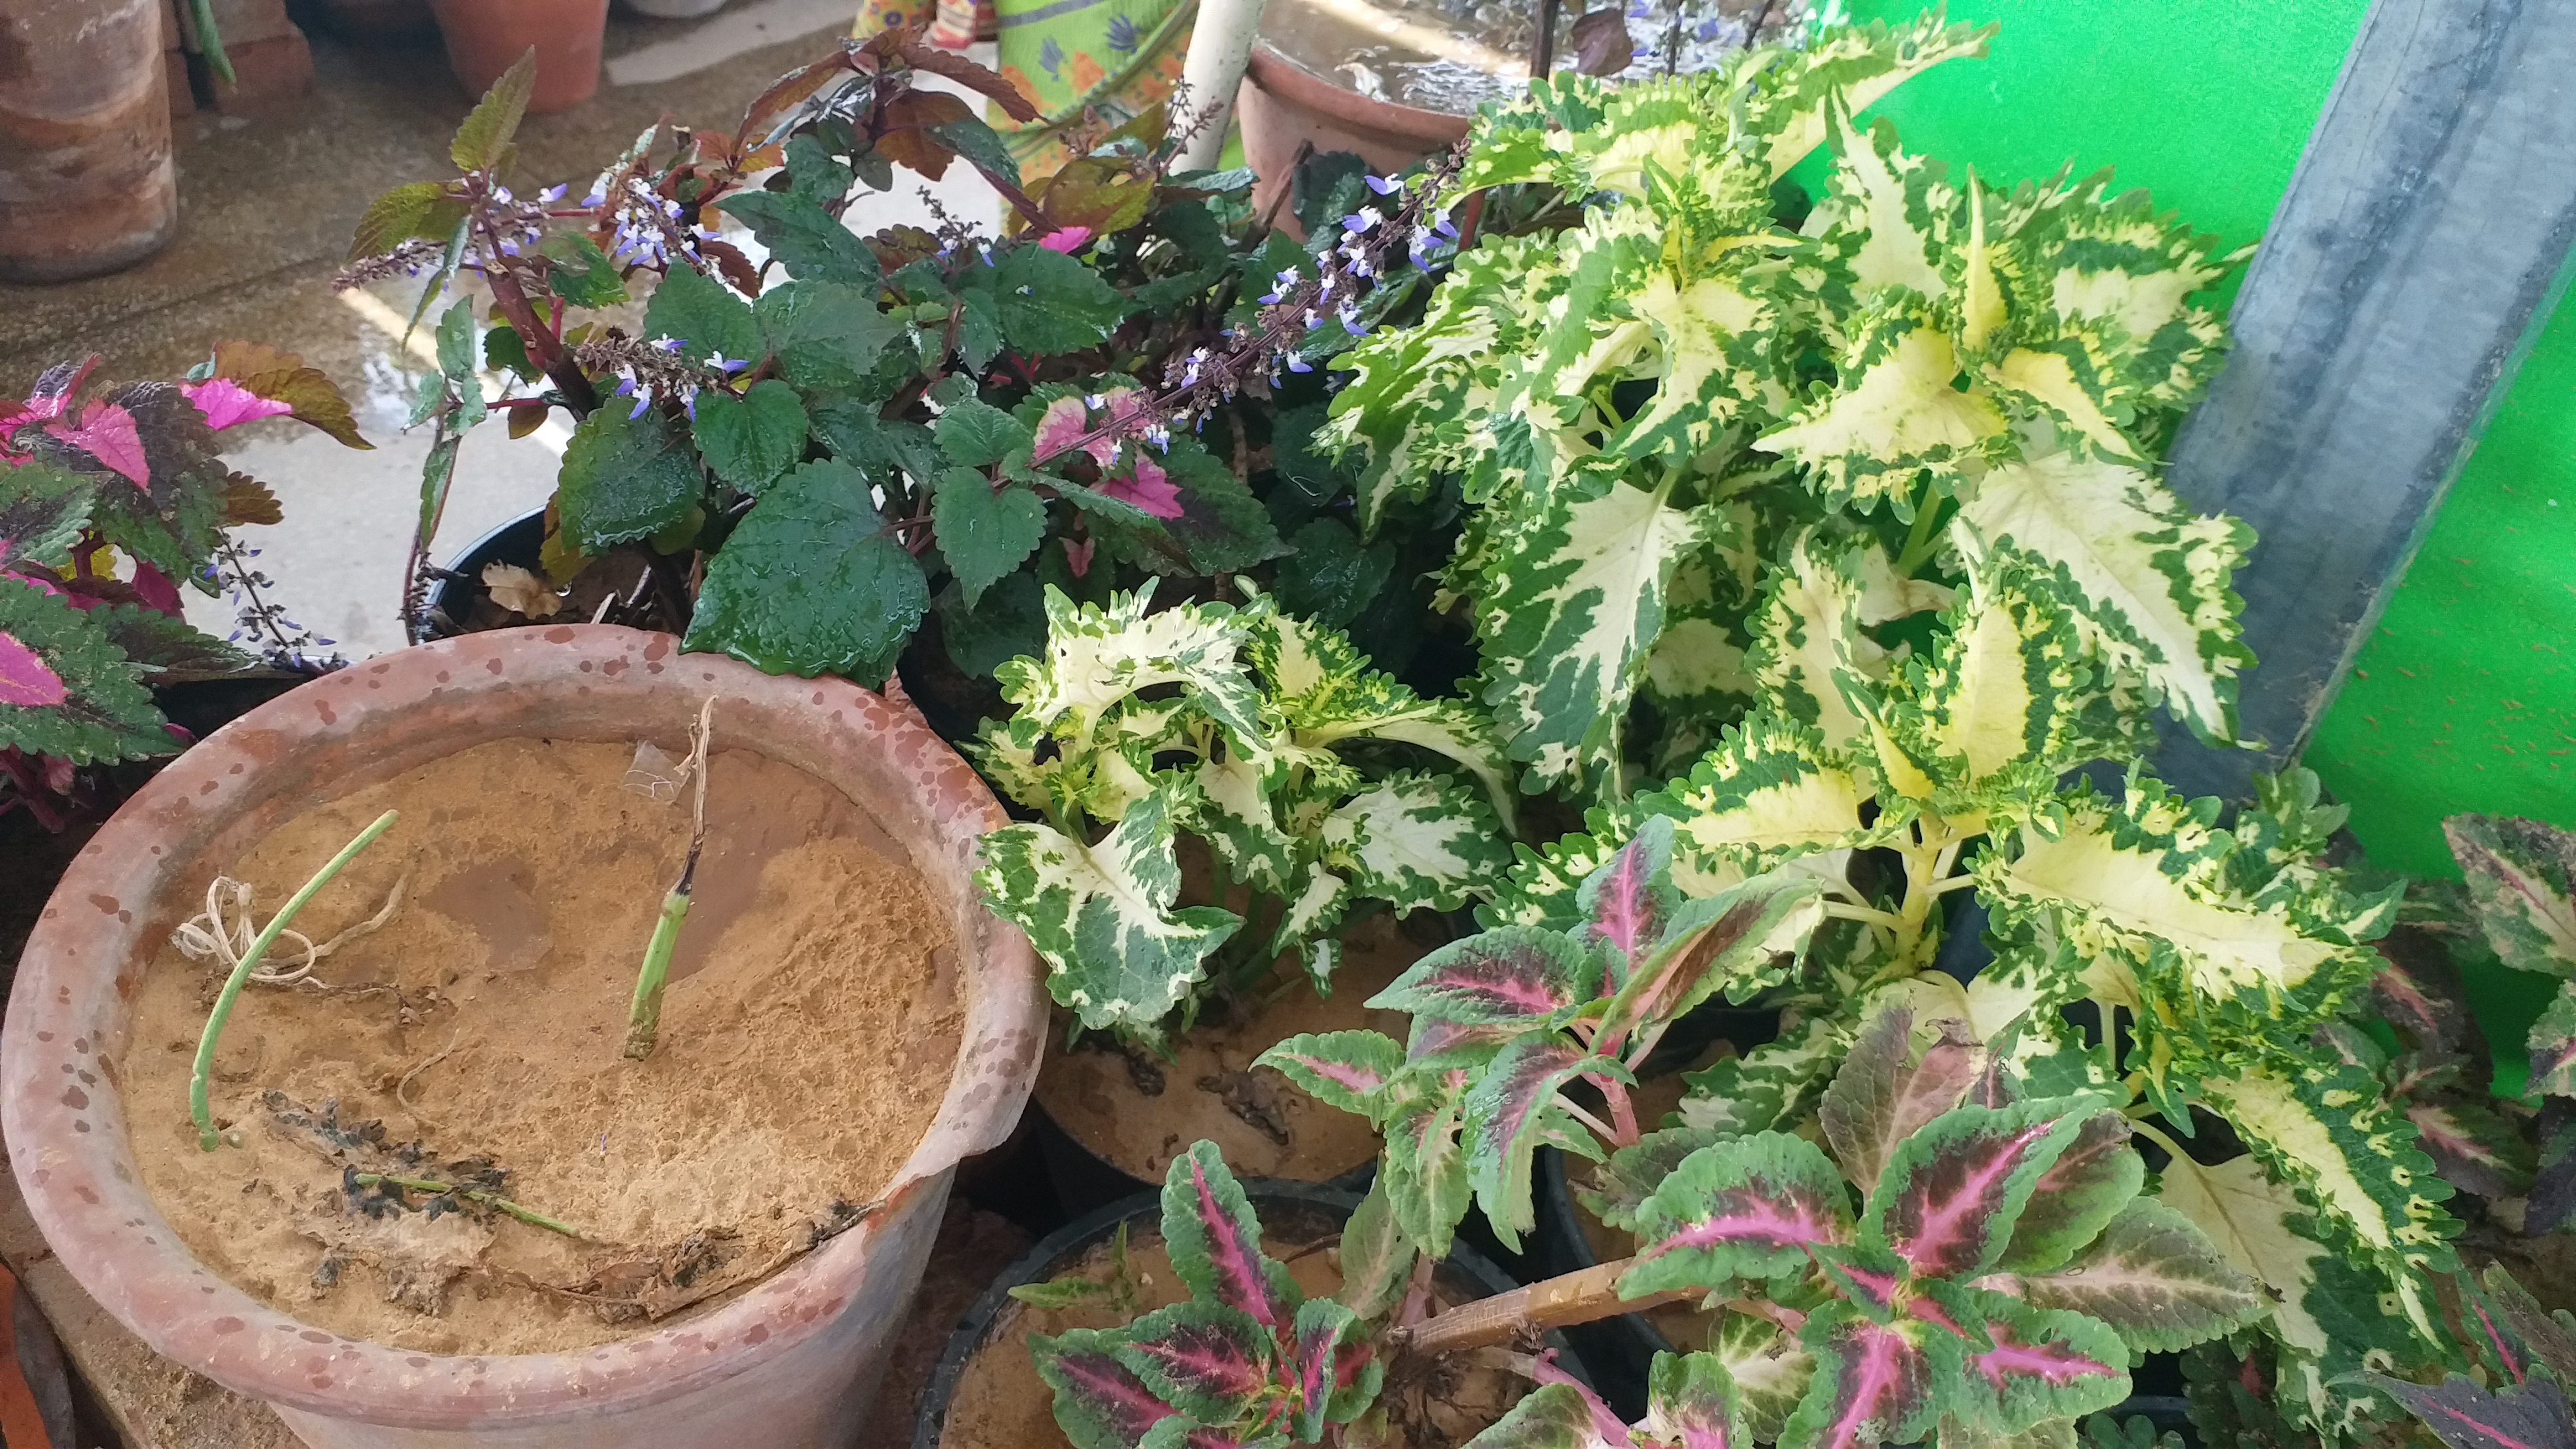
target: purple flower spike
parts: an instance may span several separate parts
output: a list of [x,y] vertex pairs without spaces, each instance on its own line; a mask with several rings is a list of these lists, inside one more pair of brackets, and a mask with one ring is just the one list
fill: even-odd
[[1261,305],[1275,305],[1280,302],[1282,293],[1274,291],[1263,295],[1257,299]]
[[1433,226],[1433,231],[1437,234],[1453,241],[1457,240],[1458,234],[1452,219],[1444,216]]
[[652,403],[649,395],[638,394],[635,405],[629,415],[629,422],[639,419]]
[[634,377],[627,377],[622,379],[620,383],[613,393],[614,396],[632,396],[636,392],[637,382]]
[[1396,179],[1364,174],[1362,178],[1372,191],[1381,196],[1394,195],[1403,189],[1403,182]]
[[726,359],[720,356],[711,357],[712,365],[721,372],[730,373],[741,370],[749,365],[749,359],[737,360]]
[[668,352],[677,353],[681,351],[685,344],[680,338],[664,337],[655,340],[654,345]]
[[1292,353],[1287,356],[1287,366],[1291,372],[1300,373],[1310,373],[1313,367]]
[[568,185],[560,184],[541,189],[538,200],[543,204],[551,204],[561,201],[568,192]]

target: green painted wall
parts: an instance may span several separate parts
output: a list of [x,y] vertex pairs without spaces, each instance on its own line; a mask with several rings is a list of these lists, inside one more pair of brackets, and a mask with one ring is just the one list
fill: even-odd
[[[2576,828],[2576,302],[2568,302],[2543,328],[2305,757],[2352,811],[2352,828],[2377,863],[2418,873],[2454,875],[2438,822],[2460,810],[2520,814]],[[2001,22],[1986,59],[1955,61],[1902,87],[1875,110],[1893,119],[1910,149],[1969,164],[1998,185],[2051,174],[2071,161],[2080,174],[2104,166],[2231,245],[2258,239],[2289,178],[2366,8],[2368,0],[1953,0],[1954,19]],[[2502,1047],[2498,1090],[2521,1090],[2520,1037],[2552,983],[2508,972],[2470,985],[2479,1015]],[[1918,12],[1918,3],[1852,0],[1856,18],[1902,20]]]

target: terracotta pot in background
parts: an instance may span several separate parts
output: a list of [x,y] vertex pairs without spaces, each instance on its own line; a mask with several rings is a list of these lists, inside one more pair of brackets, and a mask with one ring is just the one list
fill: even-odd
[[[893,1333],[920,1278],[958,1161],[1008,1138],[1034,1076],[1046,1029],[1038,967],[1024,936],[989,916],[971,880],[977,835],[1005,818],[975,774],[906,707],[838,680],[768,677],[724,657],[678,653],[670,637],[610,626],[551,626],[484,633],[403,650],[302,686],[208,736],[128,801],[71,866],[27,943],[0,1038],[0,1123],[16,1178],[50,1247],[97,1301],[160,1354],[275,1408],[304,1441],[321,1449],[815,1449],[846,1444],[865,1417]],[[955,927],[965,993],[965,1028],[937,1116],[871,1217],[726,1303],[609,1345],[557,1354],[444,1356],[343,1338],[290,1318],[217,1277],[183,1248],[133,1167],[129,1124],[168,1116],[123,1100],[112,1065],[131,1035],[134,977],[200,899],[209,874],[310,805],[487,741],[523,737],[631,741],[642,731],[677,740],[709,691],[722,694],[731,741],[838,788],[911,852],[909,863]]]
[[531,114],[561,111],[585,102],[597,91],[608,0],[431,0],[454,72],[467,91],[478,97],[533,47],[538,55],[537,79],[527,109]]
[[170,146],[168,81],[158,0],[0,0],[0,282],[53,282],[113,272],[159,251],[176,231],[178,204]]
[[[1246,161],[1258,177],[1252,198],[1256,214],[1266,213],[1281,189],[1289,184],[1301,143],[1311,142],[1316,153],[1355,152],[1381,175],[1395,173],[1464,138],[1470,118],[1365,97],[1293,63],[1264,41],[1255,40],[1237,102]],[[1284,207],[1278,213],[1279,226],[1302,239],[1303,232],[1293,213]]]

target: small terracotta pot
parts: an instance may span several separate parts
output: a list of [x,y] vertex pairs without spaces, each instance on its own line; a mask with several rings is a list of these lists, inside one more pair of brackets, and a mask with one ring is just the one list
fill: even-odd
[[[1316,153],[1357,152],[1378,174],[1394,174],[1465,137],[1470,118],[1365,97],[1295,64],[1265,42],[1255,40],[1237,103],[1246,160],[1257,176],[1252,200],[1256,214],[1267,213],[1275,196],[1289,184],[1301,143],[1311,142]],[[1302,239],[1302,225],[1283,207],[1278,214],[1279,227]]]
[[454,73],[468,91],[478,97],[533,47],[538,55],[537,79],[527,109],[530,114],[561,111],[585,102],[595,93],[599,79],[608,0],[431,0]]
[[179,213],[169,127],[169,69],[165,61],[159,0],[0,0],[0,282],[58,282],[120,270],[160,250],[175,232]]
[[[1026,938],[987,913],[971,880],[977,836],[1006,818],[973,772],[907,708],[845,682],[767,676],[726,658],[679,653],[670,637],[611,626],[543,626],[470,635],[402,651],[319,679],[250,712],[182,755],[116,813],[64,876],[26,946],[0,1038],[0,1122],[14,1175],[48,1244],[92,1297],[160,1354],[272,1407],[308,1445],[373,1449],[815,1449],[846,1444],[864,1422],[893,1330],[920,1279],[958,1161],[1007,1139],[1031,1087],[1046,1028],[1039,972]],[[644,732],[677,741],[709,692],[721,694],[729,740],[834,786],[875,819],[953,922],[965,992],[965,1026],[938,1114],[871,1217],[723,1306],[611,1344],[561,1354],[440,1356],[344,1338],[289,1318],[222,1280],[188,1254],[138,1178],[115,1067],[129,1039],[135,983],[216,870],[309,806],[483,742],[524,737],[629,742]]]

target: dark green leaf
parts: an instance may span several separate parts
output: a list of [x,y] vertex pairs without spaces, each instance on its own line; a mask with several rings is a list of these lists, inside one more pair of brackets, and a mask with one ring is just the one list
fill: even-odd
[[1390,576],[1395,558],[1394,544],[1384,537],[1364,546],[1346,525],[1336,519],[1324,518],[1308,522],[1287,540],[1295,551],[1279,563],[1274,587],[1281,606],[1290,612],[1336,628],[1345,626],[1369,604]]
[[941,447],[951,462],[971,469],[999,464],[1015,452],[1026,453],[1033,444],[1031,431],[1011,414],[977,400],[967,399],[950,406],[938,419],[934,429]]
[[948,468],[941,476],[932,506],[938,545],[971,610],[990,585],[1017,570],[1042,539],[1046,523],[1045,506],[1030,487],[1012,483],[997,489],[982,473],[971,467]]
[[1043,649],[1047,637],[1041,584],[1033,574],[1024,571],[1007,574],[985,590],[981,600],[970,608],[955,585],[943,590],[936,601],[945,645],[953,662],[970,677],[990,679],[1002,663],[1016,657],[1035,656]]
[[1102,343],[1128,311],[1127,301],[1094,271],[1068,256],[1035,244],[1022,244],[997,257],[994,281],[1004,335],[1013,349],[1036,355],[1075,351]]
[[890,190],[893,184],[893,165],[889,158],[872,148],[853,156],[853,168],[855,175],[872,189],[881,192]]
[[792,192],[747,191],[725,198],[719,209],[744,221],[792,278],[841,282],[874,289],[881,281],[881,267],[865,244],[810,197]]
[[515,327],[504,324],[493,327],[484,337],[484,355],[487,366],[493,370],[511,373],[523,379],[533,380],[542,375],[529,356],[523,340]]
[[656,409],[631,418],[623,406],[608,406],[593,413],[581,423],[565,453],[559,477],[558,499],[562,536],[582,553],[595,555],[616,544],[645,538],[682,520],[703,494],[703,479],[693,453]]
[[655,290],[646,308],[643,331],[648,339],[673,338],[683,343],[679,356],[695,364],[719,355],[731,361],[757,360],[764,355],[762,333],[751,305],[718,282],[690,268],[676,265]]
[[93,607],[88,613],[123,654],[135,663],[151,682],[204,678],[232,673],[250,667],[255,661],[241,650],[196,629],[181,618],[139,604],[123,603]]
[[877,687],[929,605],[928,589],[918,561],[897,542],[871,503],[867,477],[842,462],[807,462],[772,485],[713,558],[684,647],[728,653],[769,672],[810,676],[828,671]]
[[0,569],[9,569],[26,562],[53,563],[63,561],[87,522],[97,489],[96,481],[38,463],[0,468]]
[[1282,480],[1291,484],[1308,505],[1319,507],[1346,489],[1349,480],[1331,456],[1314,448],[1314,433],[1326,420],[1329,405],[1318,403],[1280,411],[1274,420],[1270,453],[1272,466]]
[[718,391],[701,391],[696,402],[695,433],[699,448],[718,477],[742,491],[756,492],[803,457],[808,429],[807,415],[793,387],[771,378],[757,383],[740,398]]
[[835,203],[848,196],[854,180],[852,169],[837,159],[817,136],[800,133],[790,138],[785,147],[786,168],[793,193],[820,205]]
[[353,262],[389,253],[406,241],[421,238],[444,240],[466,216],[464,205],[448,196],[448,183],[425,181],[395,187],[370,201],[356,229],[348,257]]
[[960,315],[958,320],[957,347],[969,370],[980,375],[1001,349],[1003,341],[1000,300],[989,285],[975,286],[969,285],[959,292]]
[[602,308],[623,304],[629,297],[616,264],[585,236],[568,233],[550,236],[541,244],[540,253],[554,263],[549,280],[556,295],[573,307]]
[[451,146],[451,161],[468,173],[498,166],[508,154],[532,92],[537,77],[537,56],[533,47],[493,84],[457,131]]
[[881,311],[873,301],[873,289],[839,283],[799,281],[774,286],[760,297],[757,312],[758,324],[786,379],[798,387],[816,392],[886,396],[894,390],[882,375],[888,358],[902,356],[902,350],[886,346],[901,334],[903,325]]
[[1021,179],[1018,167],[998,133],[986,122],[971,115],[922,127],[925,133],[987,174],[1017,186]]

